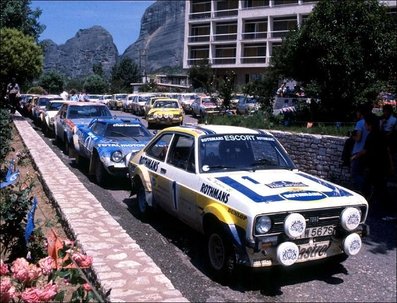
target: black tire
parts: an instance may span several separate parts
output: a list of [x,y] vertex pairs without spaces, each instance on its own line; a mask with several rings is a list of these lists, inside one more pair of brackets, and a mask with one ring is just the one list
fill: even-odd
[[235,271],[236,267],[236,257],[235,250],[233,246],[232,241],[229,235],[220,228],[213,228],[208,232],[207,237],[207,249],[208,259],[209,265],[214,274],[217,279],[222,278],[224,279],[228,277]]
[[64,154],[68,156],[69,156],[70,152],[70,146],[66,136],[65,134],[64,149]]
[[95,166],[95,179],[96,183],[100,186],[105,186],[108,180],[108,174],[98,156],[97,157],[96,155],[94,164]]
[[147,202],[145,190],[142,184],[140,184],[137,190],[137,209],[140,217],[143,218],[147,218],[151,211],[151,208]]

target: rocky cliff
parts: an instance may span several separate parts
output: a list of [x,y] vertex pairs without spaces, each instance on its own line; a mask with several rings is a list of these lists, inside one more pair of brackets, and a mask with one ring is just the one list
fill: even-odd
[[127,57],[132,59],[140,68],[143,73],[151,73],[160,69],[165,69],[182,70],[184,31],[184,24],[185,0],[179,0],[177,1],[158,1],[147,8],[141,20],[140,34],[136,42],[129,46],[119,58],[118,50],[114,44],[113,39],[110,33],[100,26],[94,26],[88,29],[80,29],[75,36],[59,46],[51,40],[44,40],[42,43],[44,47],[44,71],[55,70],[64,75],[71,78],[79,78],[92,74],[92,66],[101,62],[103,70],[106,75],[110,75],[112,68],[118,59]]
[[141,70],[150,73],[160,69],[170,68],[182,69],[184,32],[184,24],[185,0],[177,1],[157,1],[146,10],[141,20],[141,25],[140,34],[137,40],[125,50],[121,57],[128,57],[134,60],[141,68]]
[[88,29],[80,29],[75,36],[65,42],[65,44],[59,46],[51,40],[45,40],[41,42],[44,47],[44,71],[55,70],[64,75],[71,78],[77,78],[84,77],[93,73],[92,68],[94,64],[101,63],[103,70],[106,75],[110,74],[111,70],[118,58],[118,52],[117,48],[113,42],[113,39],[110,33],[100,26],[94,26]]

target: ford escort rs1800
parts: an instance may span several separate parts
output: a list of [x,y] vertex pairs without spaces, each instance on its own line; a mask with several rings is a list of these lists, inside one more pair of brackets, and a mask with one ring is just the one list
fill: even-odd
[[296,263],[309,262],[321,259],[331,262],[340,262],[349,256],[356,255],[362,247],[362,237],[367,234],[367,226],[365,222],[368,210],[368,203],[362,196],[350,190],[297,169],[285,150],[271,134],[265,131],[229,126],[199,125],[171,127],[158,132],[145,148],[132,157],[129,163],[129,170],[133,193],[137,194],[138,211],[143,216],[154,207],[160,207],[206,236],[209,265],[216,274],[224,274],[231,271],[239,264],[251,267],[268,267],[276,265],[289,266]]

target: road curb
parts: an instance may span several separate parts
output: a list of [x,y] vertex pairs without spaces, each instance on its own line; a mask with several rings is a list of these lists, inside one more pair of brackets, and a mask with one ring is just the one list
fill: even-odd
[[30,125],[21,115],[17,114],[13,118],[13,122],[30,154],[41,179],[50,197],[54,202],[72,234],[85,253],[93,257],[93,263],[92,268],[94,277],[101,286],[102,293],[110,293],[107,299],[111,302],[187,302],[189,301],[176,289],[155,263],[111,216],[102,206],[98,200],[90,193],[73,173],[57,156]]

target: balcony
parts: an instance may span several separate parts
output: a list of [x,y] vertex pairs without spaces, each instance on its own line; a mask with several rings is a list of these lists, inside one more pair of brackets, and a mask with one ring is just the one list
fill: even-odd
[[242,33],[242,40],[251,40],[262,39],[266,39],[267,37],[267,33],[266,31],[264,32],[248,32]]
[[212,64],[220,65],[231,64],[235,64],[236,62],[236,58],[234,57],[217,57],[212,59]]
[[227,9],[229,10],[219,10],[214,12],[214,17],[226,17],[237,16],[238,14],[238,9],[231,9],[233,10]]
[[241,63],[244,64],[265,64],[266,62],[266,56],[248,56],[246,57],[241,57]]
[[237,34],[235,33],[228,33],[226,34],[217,34],[213,36],[213,41],[218,41],[216,42],[223,41],[236,41],[237,39]]
[[188,41],[189,43],[202,42],[209,42],[210,40],[210,35],[196,35],[194,36],[190,36],[188,37]]

